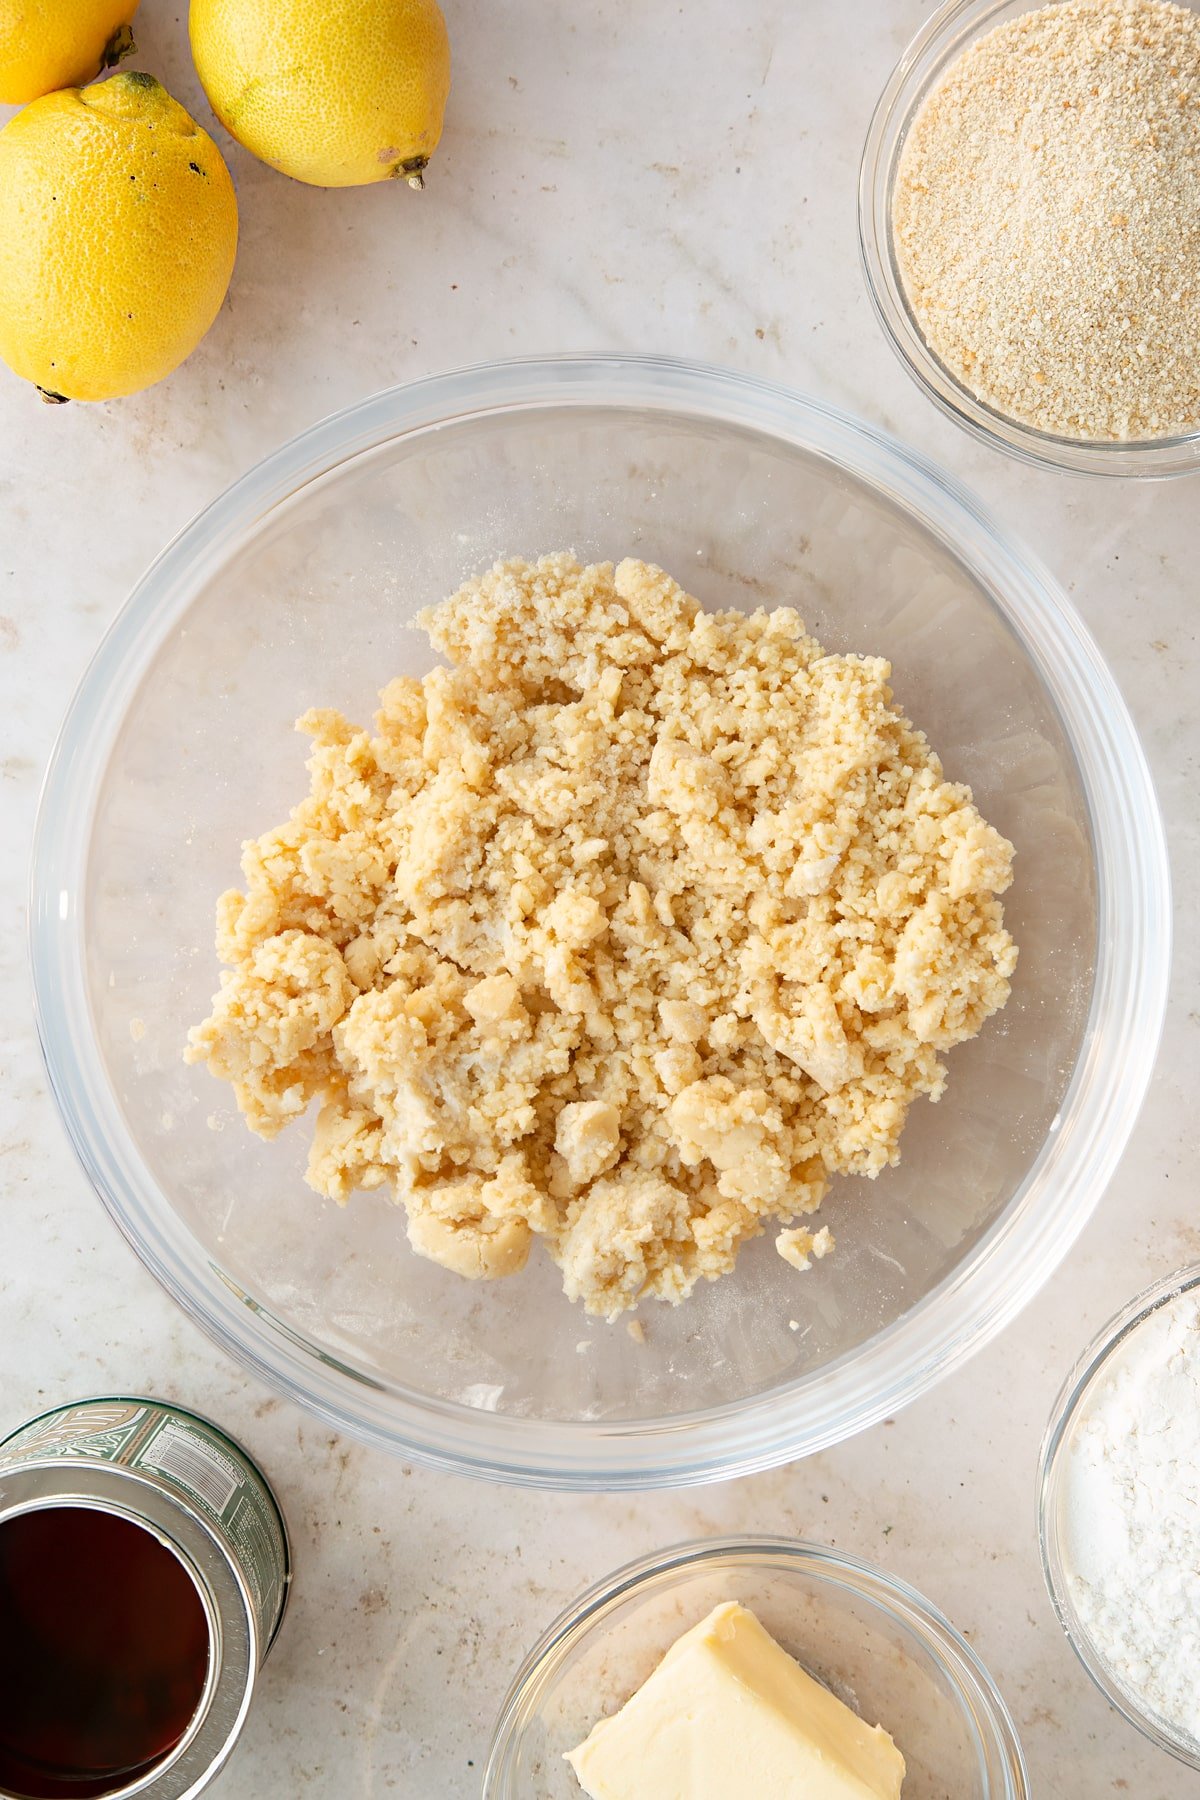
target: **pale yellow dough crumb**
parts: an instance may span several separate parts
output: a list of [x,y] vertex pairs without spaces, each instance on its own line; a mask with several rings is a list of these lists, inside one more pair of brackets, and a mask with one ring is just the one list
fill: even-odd
[[778,1233],[775,1242],[776,1251],[801,1273],[811,1267],[812,1260],[821,1260],[835,1249],[835,1241],[829,1227],[823,1227],[815,1233],[803,1228],[783,1230]]
[[[245,889],[219,901],[217,949],[227,968],[210,1017],[191,1032],[188,1056],[231,1082],[248,1125],[267,1138],[320,1100],[307,1175],[316,1191],[344,1202],[354,1188],[386,1187],[405,1205],[414,1248],[471,1278],[519,1270],[537,1236],[562,1268],[566,1294],[611,1319],[650,1293],[674,1302],[733,1267],[740,1246],[766,1226],[814,1212],[836,1173],[874,1175],[893,1162],[910,1102],[943,1091],[942,1055],[1005,1003],[1016,956],[996,895],[1009,886],[1013,852],[890,701],[889,665],[879,658],[825,655],[793,611],[706,613],[662,571],[637,561],[583,567],[566,554],[500,565],[418,620],[450,665],[384,689],[374,737],[327,710],[299,721],[312,738],[311,791],[285,824],[244,846]],[[787,1233],[780,1252],[799,1264],[827,1238]]]

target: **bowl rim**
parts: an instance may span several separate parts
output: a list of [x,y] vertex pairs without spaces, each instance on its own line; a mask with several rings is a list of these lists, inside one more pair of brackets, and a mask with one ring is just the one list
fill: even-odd
[[996,1761],[1003,1784],[987,1800],[1029,1800],[1029,1778],[1021,1743],[1010,1711],[983,1660],[944,1613],[913,1586],[860,1556],[810,1540],[758,1534],[692,1539],[630,1561],[593,1584],[559,1613],[523,1659],[499,1711],[483,1780],[483,1800],[509,1800],[510,1761],[519,1748],[525,1717],[565,1656],[580,1643],[629,1596],[686,1571],[716,1565],[768,1568],[792,1567],[836,1588],[852,1591],[921,1637],[950,1683],[990,1761]]
[[[689,1485],[757,1471],[830,1446],[911,1401],[1012,1319],[1065,1255],[1099,1198],[1125,1146],[1151,1075],[1165,1008],[1170,955],[1169,873],[1163,827],[1147,764],[1119,690],[1083,622],[1043,566],[1007,540],[980,503],[929,460],[825,404],[749,376],[670,358],[613,355],[522,359],[484,364],[386,390],[309,428],[237,479],[170,542],[139,582],[103,638],[71,701],[45,775],[34,838],[29,917],[35,1017],[50,1085],[76,1152],[107,1210],[146,1266],[211,1338],[262,1381],[358,1438],[435,1467],[534,1486],[610,1490]],[[1020,642],[1058,714],[1075,760],[1092,831],[1097,883],[1097,950],[1087,1023],[1061,1108],[1022,1184],[967,1257],[900,1319],[819,1372],[736,1401],[674,1417],[619,1422],[540,1420],[484,1412],[382,1382],[313,1344],[232,1281],[182,1227],[143,1165],[93,1048],[85,971],[83,892],[95,789],[144,664],[233,545],[304,488],[381,444],[479,417],[596,406],[688,416],[696,424],[757,431],[823,458],[901,510],[963,565]]]
[[[1200,469],[1200,430],[1177,437],[1123,442],[1075,439],[1043,431],[1007,416],[974,395],[940,360],[927,343],[911,309],[895,257],[891,230],[893,192],[899,158],[915,115],[940,77],[965,49],[1014,8],[1014,0],[943,0],[912,37],[884,86],[868,127],[859,170],[857,213],[860,259],[871,305],[889,343],[913,381],[939,409],[978,440],[1028,463],[1090,476],[1166,478]],[[1021,12],[1042,11],[1055,0],[1026,0]]]
[[1084,1670],[1115,1711],[1157,1747],[1189,1767],[1200,1770],[1200,1742],[1173,1731],[1167,1722],[1141,1705],[1135,1694],[1119,1683],[1084,1624],[1073,1601],[1060,1534],[1061,1514],[1072,1435],[1093,1388],[1114,1356],[1154,1313],[1187,1295],[1200,1292],[1200,1263],[1194,1263],[1159,1279],[1137,1294],[1095,1334],[1063,1383],[1050,1414],[1039,1456],[1037,1487],[1037,1526],[1043,1577],[1060,1626]]

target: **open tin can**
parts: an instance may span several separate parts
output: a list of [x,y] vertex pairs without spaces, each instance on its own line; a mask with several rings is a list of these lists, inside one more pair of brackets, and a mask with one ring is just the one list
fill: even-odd
[[245,1720],[259,1670],[279,1630],[291,1581],[290,1549],[283,1515],[266,1479],[244,1450],[212,1423],[177,1407],[146,1398],[89,1399],[46,1412],[0,1443],[0,1800],[125,1800],[185,1800],[204,1791],[227,1759]]

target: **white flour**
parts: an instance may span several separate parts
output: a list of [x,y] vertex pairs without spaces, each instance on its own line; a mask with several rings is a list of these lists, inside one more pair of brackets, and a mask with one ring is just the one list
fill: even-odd
[[1088,1399],[1070,1451],[1066,1472],[1064,1549],[1067,1576],[1081,1621],[1120,1687],[1174,1729],[1200,1741],[1200,1388],[1200,1301],[1190,1294],[1162,1306],[1131,1334]]

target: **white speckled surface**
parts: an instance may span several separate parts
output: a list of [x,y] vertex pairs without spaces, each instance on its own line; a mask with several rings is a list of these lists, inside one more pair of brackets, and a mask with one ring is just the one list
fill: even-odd
[[[243,241],[231,299],[201,352],[159,389],[113,406],[52,408],[0,371],[0,919],[0,1425],[12,1427],[42,1405],[92,1390],[153,1389],[211,1413],[252,1446],[278,1484],[296,1533],[296,1601],[236,1760],[216,1788],[223,1800],[306,1794],[473,1800],[500,1697],[526,1646],[579,1588],[626,1558],[698,1532],[753,1529],[815,1535],[880,1561],[935,1597],[977,1645],[1014,1707],[1039,1797],[1183,1800],[1197,1779],[1145,1747],[1092,1690],[1060,1635],[1041,1584],[1034,1533],[1034,1465],[1046,1414],[1065,1370],[1103,1319],[1146,1280],[1200,1255],[1200,1225],[1191,1178],[1199,1128],[1189,1082],[1200,1042],[1196,937],[1184,928],[1160,1070],[1125,1165],[1068,1265],[1020,1322],[949,1382],[897,1420],[820,1459],[737,1485],[632,1501],[493,1491],[417,1471],[345,1442],[243,1378],[160,1293],[109,1225],[69,1152],[47,1093],[31,1024],[24,935],[25,862],[41,770],[73,682],[129,587],[164,540],[253,460],[323,414],[389,383],[488,356],[565,349],[666,349],[784,379],[875,420],[954,467],[1059,572],[1114,664],[1147,743],[1166,810],[1183,919],[1200,870],[1197,842],[1196,485],[1098,485],[1024,469],[972,445],[911,387],[874,325],[858,269],[853,206],[857,156],[875,94],[925,9],[915,0],[859,0],[861,4],[629,0],[578,8],[554,0],[446,0],[458,63],[446,141],[424,197],[391,188],[335,194],[300,188],[232,152],[242,205]],[[181,5],[143,0],[139,60],[209,123],[188,62]]]

